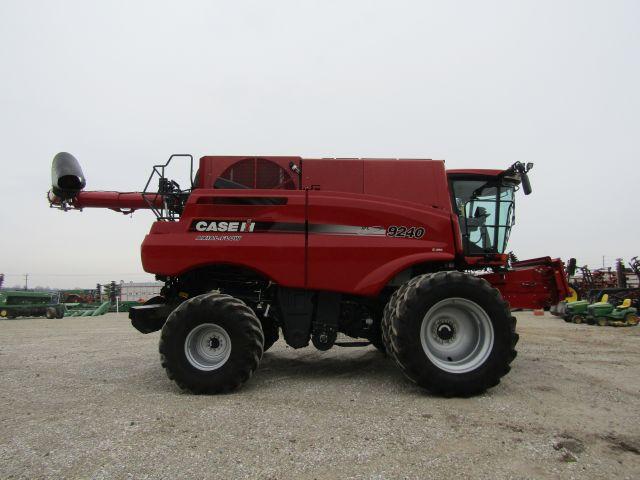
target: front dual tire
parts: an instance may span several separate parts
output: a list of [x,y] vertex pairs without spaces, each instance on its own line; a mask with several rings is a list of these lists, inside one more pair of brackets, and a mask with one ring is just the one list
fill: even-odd
[[498,384],[502,376],[509,372],[511,363],[516,356],[515,346],[519,338],[515,331],[515,319],[498,291],[482,278],[458,272],[439,272],[433,274],[416,277],[399,289],[387,305],[383,319],[383,337],[386,349],[405,375],[412,381],[431,392],[446,396],[467,396],[480,393]]

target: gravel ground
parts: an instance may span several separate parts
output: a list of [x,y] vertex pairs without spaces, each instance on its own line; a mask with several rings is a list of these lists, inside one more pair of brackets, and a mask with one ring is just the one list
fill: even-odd
[[219,396],[194,396],[180,392],[160,368],[157,350],[158,333],[143,336],[134,331],[123,313],[94,318],[12,320],[0,322],[0,478],[297,478],[640,478],[640,379],[637,368],[640,358],[640,327],[617,328],[567,324],[553,317],[520,313],[518,330],[520,334],[519,353],[511,372],[496,389],[468,400],[431,397],[404,379],[394,365],[371,347],[317,351],[311,347],[296,351],[279,342],[265,355],[255,376],[237,393]]

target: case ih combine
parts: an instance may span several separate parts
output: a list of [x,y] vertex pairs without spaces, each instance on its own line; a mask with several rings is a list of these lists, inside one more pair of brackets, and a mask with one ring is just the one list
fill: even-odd
[[[505,249],[514,218],[514,196],[520,185],[526,195],[531,192],[527,173],[533,165],[516,163],[506,170],[445,170],[444,161],[380,159],[303,159],[299,157],[202,157],[194,178],[191,155],[173,155],[166,164],[155,166],[142,193],[84,191],[85,178],[75,157],[62,152],[53,159],[50,205],[64,210],[100,207],[126,213],[150,208],[157,217],[141,247],[143,268],[165,282],[162,295],[130,311],[131,324],[143,334],[162,329],[160,340],[161,361],[169,376],[182,388],[195,393],[216,393],[235,389],[252,376],[264,352],[278,339],[280,330],[288,346],[299,348],[312,344],[321,351],[336,346],[373,346],[389,354],[409,379],[432,392],[445,395],[472,395],[498,384],[516,356],[517,332],[510,308],[546,308],[565,298],[569,292],[561,261],[546,257],[509,264]],[[176,156],[191,159],[191,184],[183,188],[165,176],[165,169]],[[337,342],[338,332],[361,341]]]

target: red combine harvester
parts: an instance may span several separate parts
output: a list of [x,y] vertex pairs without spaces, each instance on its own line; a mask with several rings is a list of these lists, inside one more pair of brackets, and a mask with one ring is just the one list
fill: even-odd
[[[85,178],[75,157],[62,152],[53,159],[50,205],[63,210],[97,207],[129,213],[139,209],[151,209],[157,217],[143,243],[141,254],[144,269],[166,283],[160,296],[130,311],[131,324],[143,334],[162,329],[160,340],[161,361],[169,376],[182,388],[195,393],[216,393],[235,389],[252,376],[264,352],[278,339],[281,330],[288,345],[298,349],[311,343],[321,351],[335,346],[373,346],[389,354],[409,379],[432,392],[448,396],[475,394],[495,385],[509,371],[518,338],[510,308],[547,308],[568,296],[568,288],[561,261],[546,257],[509,264],[505,250],[514,219],[514,197],[521,184],[525,194],[532,192],[527,175],[533,164],[516,163],[505,170],[445,170],[444,161],[381,159],[303,159],[299,157],[201,157],[195,177],[191,155],[173,155],[166,164],[155,166],[143,192],[133,193],[84,191]],[[164,175],[166,167],[178,156],[191,160],[191,185],[184,189]],[[361,341],[337,342],[338,332]]]

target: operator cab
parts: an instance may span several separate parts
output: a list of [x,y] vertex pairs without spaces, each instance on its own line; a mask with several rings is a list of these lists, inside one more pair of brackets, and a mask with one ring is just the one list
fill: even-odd
[[448,174],[453,210],[457,214],[464,254],[466,256],[485,256],[500,255],[505,252],[511,229],[515,222],[515,192],[521,183],[525,194],[532,193],[527,174],[534,164],[523,164],[518,162],[506,170],[449,170]]

